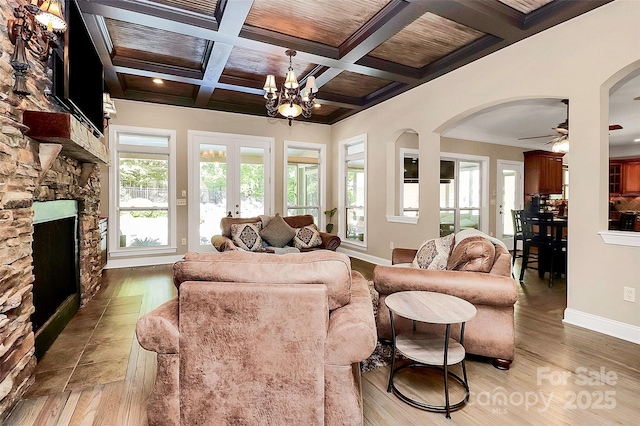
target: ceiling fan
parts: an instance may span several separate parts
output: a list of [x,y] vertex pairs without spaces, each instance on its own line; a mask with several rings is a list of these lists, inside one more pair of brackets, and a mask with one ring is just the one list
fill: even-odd
[[[569,99],[563,99],[562,101],[566,106],[567,112],[565,121],[558,124],[556,128],[552,128],[557,134],[546,135],[530,137],[520,138],[517,140],[525,140],[541,138],[552,138],[545,144],[552,144],[552,151],[557,152],[569,152],[569,133],[568,129],[569,123]],[[610,131],[623,129],[621,125],[615,124],[617,125],[610,125],[609,128]]]

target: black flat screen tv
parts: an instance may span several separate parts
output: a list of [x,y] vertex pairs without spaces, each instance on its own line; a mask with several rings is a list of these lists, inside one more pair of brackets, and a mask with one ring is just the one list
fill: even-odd
[[55,50],[53,56],[53,95],[78,119],[91,127],[95,135],[102,138],[104,129],[103,125],[104,115],[103,108],[104,74],[103,65],[87,28],[80,9],[75,0],[66,0],[65,16],[68,26],[64,39],[64,45]]

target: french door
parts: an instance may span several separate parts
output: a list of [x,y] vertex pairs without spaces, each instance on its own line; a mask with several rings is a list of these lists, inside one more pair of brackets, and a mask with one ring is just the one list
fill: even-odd
[[514,229],[511,210],[522,210],[524,201],[523,192],[523,174],[524,167],[522,162],[518,162],[502,160],[497,160],[497,182],[496,225],[497,237],[505,243],[511,251],[514,247]]
[[220,233],[220,220],[225,216],[240,217],[253,217],[264,214],[271,214],[273,210],[273,166],[272,153],[274,140],[269,138],[196,131],[189,131],[189,250],[203,252],[214,250],[210,240],[212,236]]

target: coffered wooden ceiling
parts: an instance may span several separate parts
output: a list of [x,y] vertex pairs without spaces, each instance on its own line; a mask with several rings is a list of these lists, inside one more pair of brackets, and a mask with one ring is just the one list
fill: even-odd
[[[293,49],[299,53],[293,59],[293,66],[302,84],[310,74],[315,76],[319,87],[318,100],[321,105],[307,121],[331,124],[511,44],[607,3],[612,0],[572,1],[568,0],[263,0],[77,0],[105,67],[105,87],[115,99],[129,99],[266,116],[262,87],[267,74],[275,75],[279,86],[283,83],[288,61],[284,50]],[[162,86],[151,82],[155,76],[166,81]]]

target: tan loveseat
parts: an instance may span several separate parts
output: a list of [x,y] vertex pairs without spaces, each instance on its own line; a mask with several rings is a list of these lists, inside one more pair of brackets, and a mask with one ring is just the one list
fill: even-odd
[[376,344],[375,322],[367,282],[359,272],[351,271],[349,258],[342,254],[326,251],[278,255],[237,251],[223,253],[187,253],[184,259],[174,264],[174,281],[180,295],[142,317],[136,325],[137,338],[143,348],[157,353],[157,378],[147,403],[149,425],[258,425],[363,425],[363,413],[359,363],[372,353]]
[[[262,222],[261,217],[245,218],[226,217],[221,219],[220,225],[221,231],[221,235],[216,235],[211,238],[212,244],[219,252],[238,249],[231,239],[231,225],[234,224]],[[322,240],[322,244],[316,248],[310,249],[301,249],[301,251],[311,251],[319,249],[335,251],[341,245],[341,239],[335,235],[320,231],[319,233]],[[283,216],[284,221],[293,228],[299,228],[310,225],[314,223],[314,217],[311,215],[296,215],[294,216]]]
[[[495,245],[495,256],[489,265],[490,269],[488,273],[451,270],[430,270],[410,267],[376,266],[374,270],[374,285],[379,294],[377,325],[378,334],[381,339],[392,339],[389,312],[385,304],[386,296],[396,292],[413,290],[430,291],[444,293],[459,297],[472,303],[477,309],[477,315],[465,325],[464,345],[468,353],[492,358],[494,367],[508,370],[515,354],[514,306],[518,296],[516,281],[511,276],[511,257],[509,252],[501,246]],[[412,262],[418,250],[397,248],[392,251],[392,264],[397,265]],[[396,331],[411,331],[412,323],[408,320],[394,316]],[[418,324],[418,330],[434,331],[443,326]],[[454,326],[451,331],[456,340],[459,336],[459,326]]]

